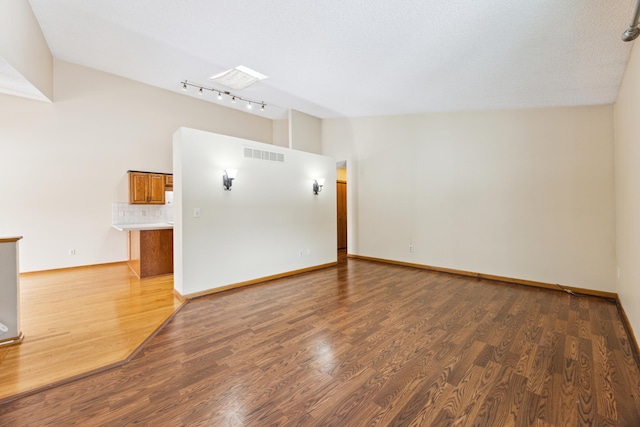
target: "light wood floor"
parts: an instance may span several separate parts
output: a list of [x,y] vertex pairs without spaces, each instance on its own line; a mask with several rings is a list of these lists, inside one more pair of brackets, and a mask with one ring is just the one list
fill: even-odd
[[42,425],[283,426],[597,426],[640,426],[640,373],[615,304],[595,297],[578,297],[553,291],[351,259],[335,267],[197,299],[188,303],[128,364],[1,405],[0,426]]
[[182,303],[173,294],[173,275],[141,280],[136,278],[125,263],[25,274],[21,275],[21,328],[25,336],[23,344],[0,348],[0,401],[5,400],[9,397],[75,377],[121,362],[134,352]]

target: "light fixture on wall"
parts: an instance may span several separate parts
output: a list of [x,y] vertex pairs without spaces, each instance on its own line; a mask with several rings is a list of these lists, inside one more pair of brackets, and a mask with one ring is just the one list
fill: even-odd
[[226,169],[223,176],[223,185],[225,190],[230,191],[232,185],[232,181],[236,178],[238,170],[236,169]]
[[225,96],[231,99],[231,103],[235,104],[237,100],[238,101],[242,101],[246,103],[247,109],[252,109],[253,104],[260,106],[260,111],[264,112],[267,105],[264,101],[258,101],[244,97],[239,96],[229,92],[230,91],[221,90],[204,86],[203,85],[191,83],[186,80],[181,82],[183,91],[188,91],[188,87],[192,87],[196,88],[199,95],[204,95],[206,91],[211,91],[214,95],[217,94],[217,98],[219,101],[223,101]]
[[322,188],[325,182],[325,178],[316,178],[318,179],[314,180],[313,187],[313,192],[316,196],[317,195],[322,191]]

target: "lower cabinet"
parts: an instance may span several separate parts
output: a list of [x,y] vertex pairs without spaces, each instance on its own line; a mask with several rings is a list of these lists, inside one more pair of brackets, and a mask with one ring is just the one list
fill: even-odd
[[163,229],[161,230],[133,230],[129,231],[129,265],[137,276],[141,278],[173,273],[173,229]]

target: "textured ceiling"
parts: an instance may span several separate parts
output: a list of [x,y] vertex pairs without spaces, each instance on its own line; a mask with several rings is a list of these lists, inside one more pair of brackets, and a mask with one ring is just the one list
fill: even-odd
[[[263,114],[272,118],[283,117],[289,107],[323,118],[453,111],[607,104],[615,101],[632,45],[619,39],[633,15],[635,0],[409,0],[325,0],[321,1],[267,0],[29,0],[54,57],[181,93],[180,81],[185,80],[213,87],[208,77],[242,64],[270,77],[236,94],[270,104]],[[218,104],[217,98],[209,95],[207,99]],[[198,96],[193,89],[184,96]]]

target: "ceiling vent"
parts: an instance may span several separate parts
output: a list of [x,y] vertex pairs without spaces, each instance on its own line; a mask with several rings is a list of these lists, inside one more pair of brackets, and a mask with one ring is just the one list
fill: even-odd
[[234,68],[213,76],[209,78],[215,82],[233,89],[240,90],[248,87],[259,81],[267,78],[268,77],[244,66],[241,65]]

